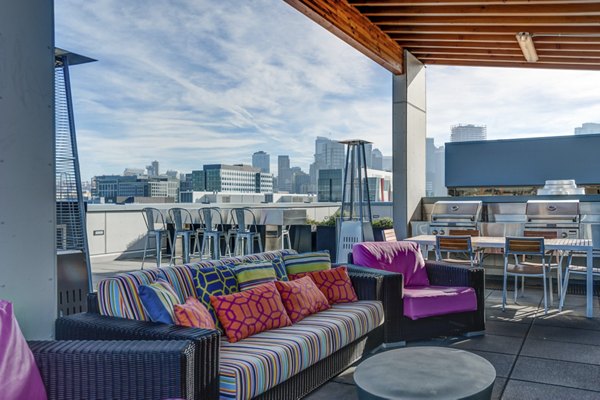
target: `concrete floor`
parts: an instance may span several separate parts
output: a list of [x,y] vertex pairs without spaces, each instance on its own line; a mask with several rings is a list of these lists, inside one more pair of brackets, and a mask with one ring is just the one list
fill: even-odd
[[[594,319],[585,318],[585,296],[567,295],[563,312],[559,313],[556,307],[557,303],[544,315],[542,290],[526,289],[525,296],[518,298],[518,305],[509,299],[506,310],[501,309],[502,291],[488,289],[486,301],[486,335],[467,339],[463,337],[439,339],[408,344],[408,346],[442,346],[453,347],[476,353],[491,362],[496,369],[497,375],[492,399],[516,399],[520,400],[537,399],[600,399],[600,304],[596,295],[594,299]],[[353,366],[304,399],[311,400],[339,399],[350,400],[358,398],[352,375],[354,371]],[[468,373],[468,371],[456,371],[456,373]]]
[[[486,335],[469,339],[464,337],[444,338],[421,342],[409,343],[408,346],[449,346],[473,352],[489,360],[496,367],[497,376],[493,395],[493,399],[600,399],[600,303],[594,295],[594,318],[585,318],[585,296],[568,294],[563,312],[558,313],[556,300],[545,316],[543,306],[543,291],[533,288],[526,288],[525,294],[514,303],[510,291],[506,311],[501,310],[502,290],[486,290]],[[340,399],[349,400],[358,399],[353,379],[353,366],[304,399],[311,400]],[[92,265],[94,283],[115,273],[140,269],[140,260],[117,260],[106,258],[92,258]],[[152,269],[156,264],[150,259],[146,266]],[[166,257],[162,263],[169,264]],[[457,371],[457,373],[468,373],[468,371]]]

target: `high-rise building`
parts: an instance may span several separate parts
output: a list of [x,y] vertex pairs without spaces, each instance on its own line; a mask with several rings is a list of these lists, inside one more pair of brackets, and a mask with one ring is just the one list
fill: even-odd
[[436,147],[433,138],[426,138],[426,196],[447,196],[447,190],[445,186],[445,151],[444,146]]
[[123,173],[123,176],[139,176],[144,175],[144,169],[138,168],[126,168]]
[[266,173],[270,173],[270,155],[267,153],[263,151],[258,151],[252,154],[252,166],[256,168],[259,168],[262,172]]
[[389,171],[390,173],[393,169],[393,157],[391,156],[383,156],[382,165],[382,169],[385,171]]
[[245,165],[234,165],[212,164],[210,165],[204,165],[204,170],[206,186],[204,191],[215,192],[257,193],[273,193],[273,175],[261,172],[260,169]]
[[372,168],[372,155],[373,147],[372,143],[365,143],[364,148],[365,146],[365,152],[366,164],[368,168]]
[[205,174],[203,170],[193,170],[191,174],[191,179],[192,191],[205,191],[206,187]]
[[160,175],[159,170],[159,162],[156,160],[155,160],[148,166],[146,166],[147,174],[149,176],[158,176]]
[[377,148],[372,150],[371,155],[372,160],[371,163],[371,168],[377,170],[383,170],[383,156],[382,152],[378,149]]
[[591,134],[600,134],[600,123],[583,123],[581,127],[576,127],[574,130],[574,134],[576,135]]
[[342,169],[322,169],[318,171],[318,182],[317,201],[322,202],[338,202],[342,201],[343,172]]
[[173,198],[173,201],[178,198],[179,187],[180,188],[178,179],[166,176],[130,176],[107,175],[94,177],[95,185],[91,194],[95,197],[102,197],[112,202],[117,201],[117,197],[152,197]]
[[466,125],[460,124],[451,127],[451,142],[478,141],[487,139],[487,126],[479,126],[470,124]]
[[292,192],[292,174],[290,166],[290,160],[288,155],[278,155],[278,192]]
[[309,174],[310,172],[311,184],[316,188],[317,186],[318,174],[319,170],[326,169],[343,169],[345,164],[345,145],[338,142],[324,137],[317,137],[315,141],[315,147],[314,162],[311,164]]

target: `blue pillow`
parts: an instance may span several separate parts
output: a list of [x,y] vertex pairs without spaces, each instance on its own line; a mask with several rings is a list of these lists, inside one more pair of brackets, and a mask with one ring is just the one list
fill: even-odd
[[206,306],[219,328],[220,326],[218,319],[210,301],[210,296],[217,296],[226,295],[238,292],[238,283],[235,275],[231,267],[225,266],[215,266],[203,268],[192,269],[192,275],[196,291],[196,295],[199,301]]
[[138,290],[139,296],[143,306],[151,321],[156,322],[160,322],[168,324],[174,324],[174,305],[181,303],[174,289],[168,282],[161,279],[158,279],[151,283],[146,285],[139,285]]

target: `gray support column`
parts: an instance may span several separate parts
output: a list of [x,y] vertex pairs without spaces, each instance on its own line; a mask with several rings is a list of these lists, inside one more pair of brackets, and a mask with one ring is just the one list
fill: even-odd
[[27,339],[51,339],[57,310],[56,287],[54,133],[54,26],[53,1],[43,0],[4,1],[0,15],[0,298],[13,302],[17,319]]
[[409,222],[414,215],[420,212],[420,199],[425,196],[426,146],[426,100],[425,69],[423,64],[411,54],[405,51],[404,74],[393,76],[393,108],[392,113],[393,157],[393,206],[394,228],[398,239],[406,238],[409,234]]

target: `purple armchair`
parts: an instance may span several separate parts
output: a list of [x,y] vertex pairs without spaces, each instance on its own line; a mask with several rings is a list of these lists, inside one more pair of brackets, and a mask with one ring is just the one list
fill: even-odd
[[418,244],[412,242],[400,241],[398,242],[365,242],[354,245],[350,263],[356,266],[388,271],[389,273],[402,274],[403,278],[402,283],[395,289],[401,293],[397,306],[390,317],[399,322],[393,338],[387,338],[386,342],[397,342],[426,339],[441,336],[452,336],[485,331],[484,302],[485,275],[483,268],[470,268],[439,262],[423,260]]

